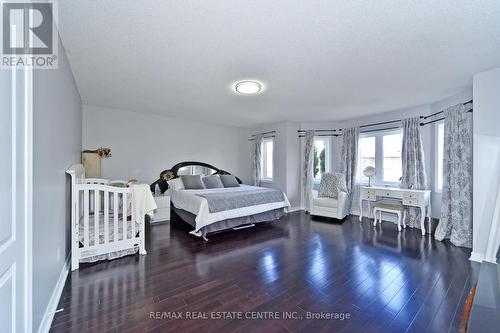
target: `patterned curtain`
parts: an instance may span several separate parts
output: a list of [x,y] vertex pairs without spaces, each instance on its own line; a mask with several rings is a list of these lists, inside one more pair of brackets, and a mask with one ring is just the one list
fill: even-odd
[[[420,122],[418,117],[406,119],[402,120],[403,128],[402,153],[402,175],[401,188],[423,190],[427,189],[427,177],[425,167],[424,153],[420,130]],[[421,212],[419,208],[415,207],[407,207],[406,222],[409,227],[420,228],[420,224]]]
[[310,193],[312,189],[313,179],[313,153],[312,155],[313,150],[315,131],[313,130],[309,130],[305,132],[304,162],[303,169],[303,187],[305,204],[305,208],[308,213],[310,210]]
[[444,133],[443,178],[441,213],[441,218],[439,223],[435,232],[435,238],[441,241],[447,237],[454,245],[471,248],[472,244],[472,193],[473,161],[472,114],[467,112],[465,106],[460,104],[445,110]]
[[346,182],[347,188],[349,195],[349,211],[351,210],[353,199],[353,194],[355,189],[356,183],[356,177],[358,157],[359,127],[352,127],[352,128],[343,129],[343,133],[342,137],[343,141],[341,153],[341,168],[340,172],[344,174],[346,178]]
[[254,145],[253,170],[254,186],[260,186],[261,184],[261,164],[262,146],[262,142],[263,136],[261,135],[257,135],[255,136]]

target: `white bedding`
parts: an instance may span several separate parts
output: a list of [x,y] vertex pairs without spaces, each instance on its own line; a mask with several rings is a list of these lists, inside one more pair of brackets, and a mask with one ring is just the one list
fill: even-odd
[[222,220],[247,216],[281,208],[289,208],[290,204],[288,199],[284,193],[284,201],[280,202],[263,204],[239,208],[219,212],[211,213],[209,211],[208,203],[206,199],[195,194],[218,193],[222,192],[226,193],[249,190],[252,189],[258,189],[259,187],[244,185],[238,187],[209,189],[187,190],[170,190],[171,201],[176,207],[187,211],[195,215],[196,215],[196,228],[193,232],[197,232],[203,227]]

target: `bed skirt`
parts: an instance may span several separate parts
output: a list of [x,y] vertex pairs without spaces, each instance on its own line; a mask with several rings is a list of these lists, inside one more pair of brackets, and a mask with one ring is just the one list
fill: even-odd
[[[285,213],[285,208],[280,208],[265,212],[248,216],[241,217],[223,220],[221,221],[215,222],[200,229],[200,232],[205,238],[207,234],[217,232],[234,228],[240,226],[248,224],[255,224],[265,222],[269,222],[280,219]],[[190,225],[194,228],[197,226],[195,221],[196,215],[181,209],[173,207],[172,209],[182,220]]]

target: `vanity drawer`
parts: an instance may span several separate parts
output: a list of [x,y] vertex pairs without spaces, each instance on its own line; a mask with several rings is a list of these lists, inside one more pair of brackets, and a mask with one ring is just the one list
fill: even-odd
[[416,193],[412,193],[410,192],[408,193],[404,193],[404,198],[410,200],[418,200],[420,196],[420,195]]
[[398,191],[394,191],[389,189],[385,190],[378,190],[378,191],[377,195],[390,198],[398,198],[402,199],[402,193]]
[[363,200],[374,201],[376,201],[376,195],[367,193],[362,193],[362,196],[361,196]]
[[363,188],[362,191],[362,195],[369,195],[374,196],[376,195],[376,191],[375,189]]
[[412,206],[420,206],[421,203],[420,202],[419,198],[414,196],[415,197],[411,198],[406,196],[403,199],[403,205]]

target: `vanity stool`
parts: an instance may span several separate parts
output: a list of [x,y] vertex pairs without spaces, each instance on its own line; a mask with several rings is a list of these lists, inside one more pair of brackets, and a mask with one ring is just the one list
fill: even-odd
[[398,231],[402,231],[401,224],[401,220],[404,228],[406,228],[405,219],[406,215],[405,208],[401,205],[381,203],[376,203],[373,209],[373,213],[374,219],[373,226],[376,226],[377,222],[377,213],[379,214],[378,221],[380,224],[382,221],[382,212],[397,214],[398,218]]

